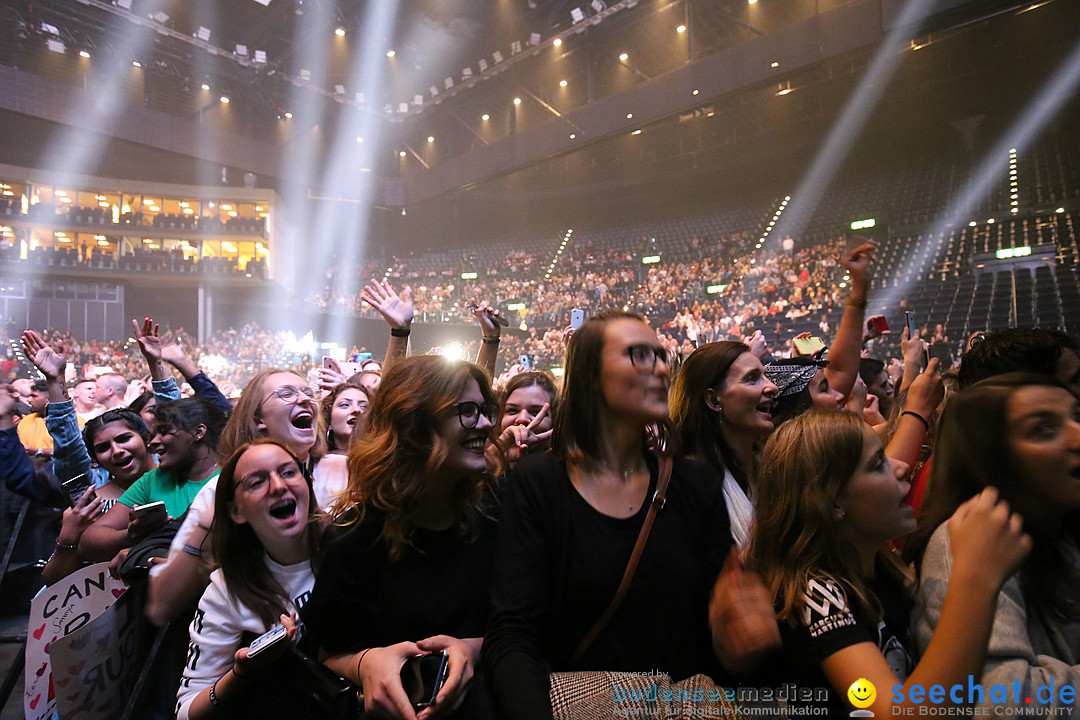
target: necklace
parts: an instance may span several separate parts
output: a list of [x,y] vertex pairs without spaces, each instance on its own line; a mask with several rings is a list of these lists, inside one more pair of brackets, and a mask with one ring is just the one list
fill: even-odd
[[647,472],[647,466],[643,469],[640,462],[637,467],[626,469],[621,469],[615,466],[606,460],[601,460],[602,464],[610,471],[621,477],[626,493],[626,500],[628,512],[632,512],[635,508],[633,485],[634,476],[638,474]]

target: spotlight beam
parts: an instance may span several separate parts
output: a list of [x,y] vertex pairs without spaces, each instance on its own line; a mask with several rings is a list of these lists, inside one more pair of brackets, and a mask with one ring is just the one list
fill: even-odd
[[[934,223],[928,237],[941,236],[964,224],[976,207],[989,193],[1007,169],[1010,149],[1016,149],[1018,154],[1031,144],[1039,133],[1080,87],[1080,43],[1077,43],[1066,58],[1013,125],[986,155],[978,168],[970,175],[972,179],[949,205],[944,216]],[[907,292],[907,285],[888,289],[883,298],[884,303],[894,303]],[[920,276],[927,269],[916,257],[905,268],[904,273],[918,273],[914,277]]]
[[870,65],[863,75],[836,122],[832,126],[822,147],[792,195],[793,201],[774,230],[773,238],[799,234],[831,183],[840,165],[847,156],[868,119],[884,93],[902,58],[909,38],[934,4],[931,0],[910,0],[905,6],[893,29],[882,41]]
[[429,165],[408,143],[403,144],[406,151],[422,165],[426,169],[430,169]]

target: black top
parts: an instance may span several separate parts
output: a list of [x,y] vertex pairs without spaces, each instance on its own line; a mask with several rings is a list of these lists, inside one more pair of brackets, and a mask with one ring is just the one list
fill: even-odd
[[488,591],[497,524],[493,518],[483,518],[476,539],[462,538],[455,530],[437,531],[417,529],[412,536],[412,544],[398,562],[390,563],[387,544],[382,540],[383,515],[369,511],[362,521],[345,526],[331,525],[324,534],[319,573],[310,598],[301,611],[305,627],[321,648],[331,653],[351,652],[370,647],[385,647],[402,641],[416,641],[441,634],[459,638],[482,637],[488,618]]
[[[564,464],[550,454],[526,457],[509,475],[492,585],[492,616],[483,647],[483,664],[505,718],[551,718],[547,673],[553,671],[596,670],[667,673],[676,681],[700,672],[716,677],[722,672],[712,651],[708,617],[709,595],[732,543],[720,480],[708,466],[687,460],[676,459],[664,509],[659,511],[630,588],[611,622],[577,663],[571,661],[576,647],[608,606],[619,584],[648,509],[647,501],[632,518],[616,519],[594,509],[575,491]],[[657,482],[657,465],[650,459],[650,500]]]
[[[864,579],[867,590],[877,598],[884,611],[884,617],[880,620],[851,601],[843,585],[828,577],[810,580],[802,598],[804,607],[796,612],[796,625],[781,622],[781,630],[784,641],[784,660],[776,669],[778,682],[794,682],[801,688],[829,688],[830,717],[846,716],[851,709],[846,699],[846,688],[839,690],[833,689],[820,666],[827,657],[847,647],[864,642],[874,643],[882,653],[899,683],[905,683],[915,665],[916,647],[908,626],[913,603],[903,587],[879,570],[876,579]],[[888,689],[877,688],[879,695]]]

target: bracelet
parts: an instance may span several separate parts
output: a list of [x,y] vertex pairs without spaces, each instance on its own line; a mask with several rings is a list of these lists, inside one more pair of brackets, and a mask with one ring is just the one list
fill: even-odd
[[501,340],[500,336],[484,336],[482,339],[482,343],[487,344],[499,344]]
[[210,686],[209,695],[209,700],[212,706],[216,707],[223,704],[226,704],[228,701],[219,700],[216,694],[216,688],[217,682],[221,679],[219,678]]
[[411,328],[391,328],[391,337],[409,337],[411,330]]
[[930,431],[930,425],[926,418],[917,413],[913,411],[902,411],[901,416],[909,415],[914,417],[920,421],[925,427],[926,431]]
[[185,543],[182,548],[184,552],[196,557],[200,557],[203,555],[203,551],[200,547],[187,543]]
[[868,302],[866,298],[857,298],[853,295],[849,295],[844,303],[849,306],[858,307],[864,309],[868,306]]
[[360,672],[360,668],[363,660],[365,656],[372,648],[369,647],[361,653],[357,663],[357,667],[356,672],[358,685],[360,682],[361,677]]
[[78,547],[78,543],[74,544],[62,544],[58,539],[55,543],[56,548],[63,550],[76,550]]
[[238,672],[236,668],[236,664],[234,664],[230,669],[234,676],[242,680],[252,679],[252,676],[243,675]]

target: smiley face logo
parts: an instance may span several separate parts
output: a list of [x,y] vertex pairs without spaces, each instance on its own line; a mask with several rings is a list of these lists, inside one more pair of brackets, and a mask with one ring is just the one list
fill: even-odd
[[847,692],[848,701],[856,708],[865,709],[872,705],[876,697],[876,688],[871,682],[864,678],[859,678],[850,686]]

